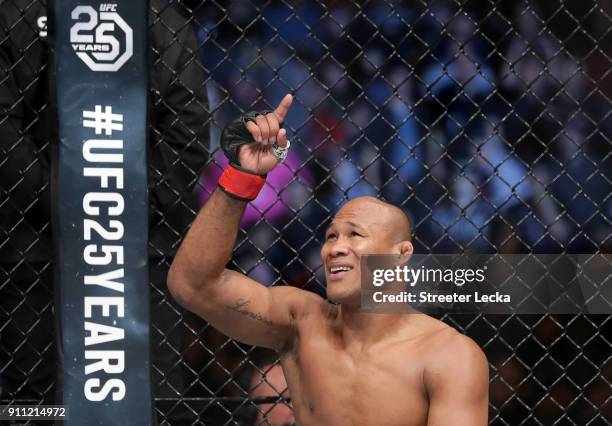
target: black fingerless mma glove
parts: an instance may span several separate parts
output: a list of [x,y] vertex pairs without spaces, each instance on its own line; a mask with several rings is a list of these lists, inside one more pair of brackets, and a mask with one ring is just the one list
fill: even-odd
[[240,164],[238,156],[239,150],[242,145],[254,142],[251,133],[246,129],[246,124],[249,120],[255,122],[255,117],[258,115],[266,115],[271,111],[258,112],[250,111],[237,119],[227,124],[222,131],[220,144],[222,149],[232,166],[236,167],[244,171]]
[[254,173],[241,167],[239,160],[239,150],[242,145],[254,142],[251,134],[247,129],[245,124],[249,121],[255,122],[256,115],[264,115],[268,113],[267,111],[262,113],[251,111],[226,125],[222,131],[220,145],[224,152],[230,163],[224,171],[219,180],[219,187],[227,194],[236,199],[243,201],[251,201],[255,199],[265,184],[266,175],[261,176]]

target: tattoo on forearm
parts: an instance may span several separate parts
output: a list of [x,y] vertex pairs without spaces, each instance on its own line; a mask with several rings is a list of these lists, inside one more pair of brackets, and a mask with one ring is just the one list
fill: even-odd
[[264,317],[261,313],[249,311],[247,308],[250,304],[250,300],[239,299],[232,305],[226,305],[226,308],[230,309],[234,311],[243,315],[264,323],[271,326],[272,322],[268,319]]

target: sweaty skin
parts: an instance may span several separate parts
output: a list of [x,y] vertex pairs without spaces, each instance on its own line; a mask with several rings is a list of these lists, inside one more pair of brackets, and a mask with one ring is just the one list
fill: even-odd
[[[477,426],[487,424],[488,382],[488,363],[480,348],[471,340],[440,321],[422,314],[397,315],[367,314],[360,312],[360,255],[386,252],[410,257],[412,250],[409,221],[400,209],[371,197],[361,197],[346,203],[336,214],[327,230],[321,253],[327,281],[327,295],[332,304],[312,293],[288,286],[266,287],[237,272],[225,269],[232,253],[245,203],[231,198],[218,189],[201,210],[184,240],[171,267],[168,282],[172,294],[184,307],[197,314],[228,336],[244,343],[271,348],[278,352],[288,385],[297,423],[303,425],[380,425]],[[270,171],[275,165],[268,148],[274,143],[286,146],[286,133],[280,126],[291,104],[291,98],[288,94],[273,113],[265,115],[266,125],[260,119],[247,125],[254,142],[240,149],[241,166],[261,174]],[[331,267],[348,266],[348,271],[332,273]]]

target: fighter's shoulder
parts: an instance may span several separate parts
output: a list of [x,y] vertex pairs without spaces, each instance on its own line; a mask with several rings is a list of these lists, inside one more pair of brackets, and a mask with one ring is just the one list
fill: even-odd
[[[458,356],[472,356],[484,358],[484,354],[478,345],[470,338],[444,322],[427,315],[420,314],[415,318],[411,318],[406,324],[406,328],[409,336],[415,336],[419,351],[424,355],[426,360],[435,361],[446,358],[452,358]],[[405,341],[410,347],[415,341],[412,337]]]
[[425,367],[428,372],[434,375],[441,376],[456,376],[457,371],[463,374],[471,375],[475,373],[486,376],[488,373],[488,365],[486,357],[484,353],[477,343],[469,337],[459,332],[452,327],[445,325],[432,334],[427,351],[428,355]]
[[447,326],[444,328],[440,329],[440,331],[434,334],[432,345],[439,357],[447,357],[451,358],[465,356],[484,358],[484,353],[477,343],[469,337],[459,332],[452,327]]

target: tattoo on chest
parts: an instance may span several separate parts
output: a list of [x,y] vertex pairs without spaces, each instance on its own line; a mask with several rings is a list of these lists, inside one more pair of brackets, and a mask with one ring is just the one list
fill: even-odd
[[250,300],[239,299],[232,305],[226,305],[226,308],[230,309],[238,313],[256,320],[264,323],[271,326],[272,322],[268,319],[264,317],[261,313],[250,311],[248,308],[251,302]]

